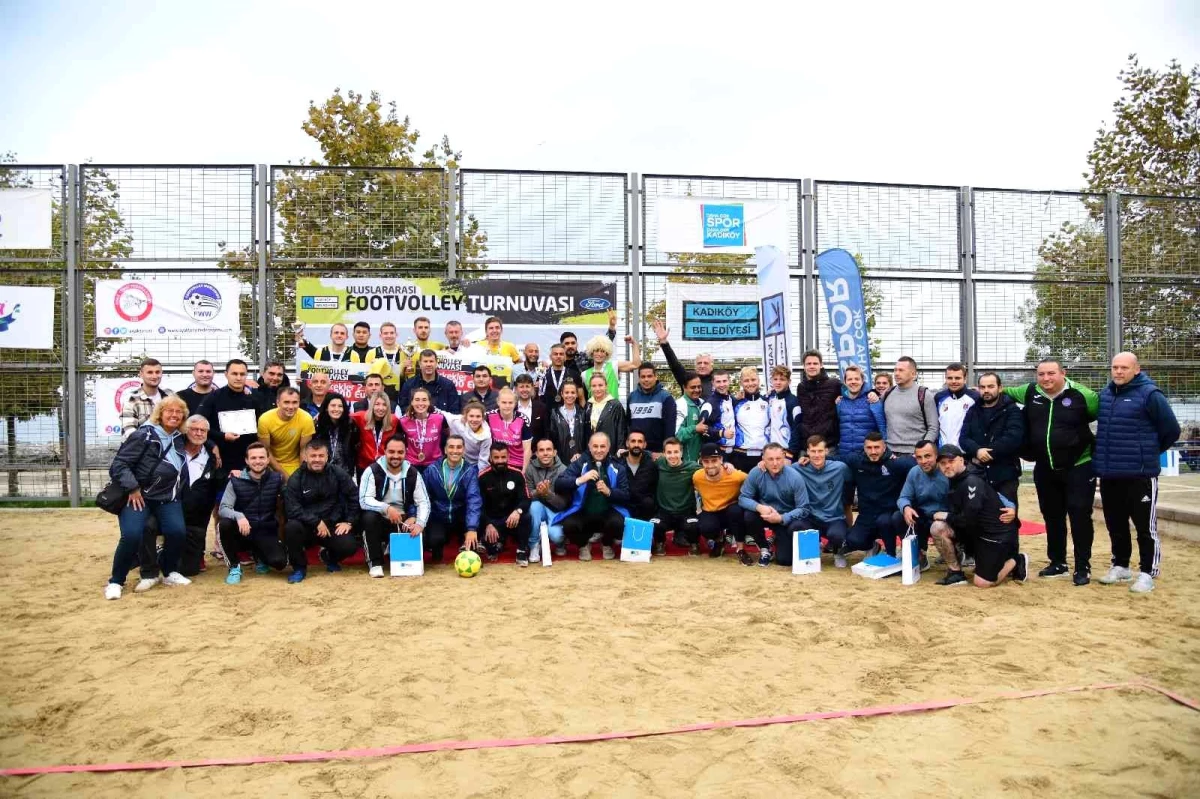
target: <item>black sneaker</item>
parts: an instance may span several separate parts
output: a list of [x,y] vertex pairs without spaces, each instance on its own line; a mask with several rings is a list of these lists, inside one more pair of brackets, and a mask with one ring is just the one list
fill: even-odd
[[1052,563],[1038,572],[1038,578],[1052,578],[1065,577],[1070,573],[1066,563]]
[[739,561],[743,566],[751,566],[756,562],[747,550],[743,549],[737,553]]
[[654,544],[653,549],[653,554],[656,556],[665,556],[666,552],[666,545],[665,541]]
[[936,585],[945,586],[966,585],[967,579],[961,570],[957,571],[948,571],[946,575],[940,580],[935,583]]
[[725,542],[721,539],[708,540],[709,552],[709,558],[719,558],[724,554]]
[[758,567],[769,567],[772,561],[772,551],[768,548],[761,551],[758,563]]
[[1073,584],[1076,586],[1083,586],[1087,585],[1091,582],[1090,577],[1090,570],[1086,569],[1081,570],[1076,570],[1072,577]]
[[529,566],[529,552],[524,549],[518,549],[516,553],[516,563],[518,566],[523,568]]
[[1019,583],[1024,583],[1028,575],[1028,554],[1024,553],[1019,553],[1015,559],[1015,564],[1011,573],[1013,580]]

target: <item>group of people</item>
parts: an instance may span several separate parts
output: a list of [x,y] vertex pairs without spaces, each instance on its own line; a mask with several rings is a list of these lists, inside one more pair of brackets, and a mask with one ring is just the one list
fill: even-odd
[[[658,554],[671,542],[693,553],[721,557],[730,547],[743,564],[791,566],[793,532],[816,529],[838,568],[855,552],[895,554],[898,540],[915,533],[922,570],[929,568],[928,544],[932,540],[947,571],[937,584],[990,586],[1028,577],[1028,555],[1020,551],[1017,489],[1024,459],[1034,463],[1033,478],[1046,527],[1048,563],[1038,577],[1068,576],[1079,586],[1091,582],[1092,508],[1098,478],[1113,554],[1102,583],[1132,582],[1133,592],[1151,591],[1161,563],[1155,516],[1160,456],[1180,433],[1168,402],[1129,352],[1112,359],[1112,381],[1098,393],[1069,379],[1059,360],[1042,360],[1034,383],[1007,387],[990,371],[969,389],[965,367],[952,363],[937,391],[917,384],[917,363],[905,356],[868,386],[862,368],[849,365],[840,378],[827,373],[820,352],[808,351],[794,392],[790,369],[779,365],[763,378],[751,367],[740,369],[735,393],[731,375],[700,354],[689,371],[675,355],[661,319],[652,326],[680,395],[669,392],[630,336],[631,360],[614,359],[615,314],[606,336],[594,336],[579,353],[577,336],[565,331],[542,362],[538,346],[503,342],[501,319],[486,320],[484,348],[514,361],[512,385],[496,386],[487,365],[474,369],[471,390],[461,393],[438,369],[437,349],[466,347],[459,322],[446,324],[446,343],[430,341],[429,319],[415,320],[416,347],[399,348],[395,324],[382,325],[379,345],[371,346],[369,325],[334,326],[330,344],[317,348],[297,333],[297,346],[318,362],[380,363],[365,380],[366,397],[355,403],[332,390],[329,375],[316,368],[295,388],[281,362],[266,363],[255,382],[241,359],[225,363],[225,386],[215,387],[212,363],[196,362],[192,387],[175,395],[161,386],[162,366],[152,358],[141,363],[141,386],[124,402],[124,439],[109,473],[128,494],[106,598],[119,599],[129,570],[140,565],[139,592],[159,584],[184,585],[203,568],[208,524],[213,519],[231,585],[242,582],[244,566],[258,573],[287,570],[289,583],[305,580],[312,547],[330,572],[362,547],[370,576],[382,578],[390,534],[420,535],[435,564],[450,541],[495,561],[510,544],[521,567],[539,559],[543,532],[559,558],[572,546],[588,561],[598,543],[605,559],[615,558],[627,517],[651,522]],[[629,371],[638,379],[624,404],[619,398],[619,376]],[[1136,530],[1139,568],[1132,571],[1130,521]],[[1068,522],[1074,545],[1074,567],[1067,565]]]

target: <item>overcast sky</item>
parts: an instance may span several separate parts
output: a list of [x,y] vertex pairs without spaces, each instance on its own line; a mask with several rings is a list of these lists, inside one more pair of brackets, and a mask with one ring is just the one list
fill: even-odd
[[15,150],[22,162],[283,163],[317,155],[301,126],[309,100],[323,100],[334,88],[381,91],[429,138],[448,133],[469,167],[666,172],[1070,189],[1080,186],[1085,154],[1118,93],[1117,74],[1132,51],[1147,65],[1200,62],[1200,4],[1194,2],[878,3],[727,2],[721,3],[408,3],[298,2],[112,3],[0,0],[0,62],[5,112],[0,120],[0,150]]

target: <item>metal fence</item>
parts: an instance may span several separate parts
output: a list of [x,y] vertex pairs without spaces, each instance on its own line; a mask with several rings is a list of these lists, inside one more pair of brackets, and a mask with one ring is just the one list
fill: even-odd
[[[1188,438],[1195,439],[1200,413],[1200,199],[766,178],[606,173],[240,165],[0,165],[0,188],[30,186],[53,191],[55,236],[49,252],[0,251],[0,285],[39,285],[59,288],[52,349],[0,351],[0,499],[58,498],[85,503],[102,485],[119,437],[97,425],[97,381],[134,377],[137,360],[152,354],[176,386],[187,385],[194,360],[242,357],[256,367],[269,359],[293,360],[294,281],[299,277],[486,275],[489,279],[612,280],[626,331],[656,351],[650,320],[663,313],[670,283],[747,283],[754,274],[743,258],[683,258],[660,248],[656,209],[662,198],[685,196],[782,201],[788,205],[788,258],[792,269],[794,353],[815,347],[834,359],[815,255],[836,246],[857,255],[871,300],[873,357],[886,367],[905,354],[919,361],[923,384],[939,386],[943,367],[960,360],[974,373],[996,369],[1008,382],[1029,379],[1038,357],[1054,354],[1067,360],[1073,376],[1097,388],[1107,379],[1107,360],[1120,349],[1133,349],[1173,403]],[[98,337],[94,308],[98,280],[235,280],[241,331],[238,336]]]

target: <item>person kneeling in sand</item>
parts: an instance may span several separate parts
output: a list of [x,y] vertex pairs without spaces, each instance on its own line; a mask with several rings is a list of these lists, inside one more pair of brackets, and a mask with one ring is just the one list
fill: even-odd
[[285,489],[282,473],[270,468],[270,457],[267,447],[258,441],[248,445],[245,456],[247,469],[230,476],[220,503],[218,532],[226,563],[230,564],[226,584],[237,585],[243,580],[239,552],[252,551],[256,563],[255,572],[262,574],[270,568],[281,572],[287,564],[287,552],[278,534],[277,504]]
[[936,584],[946,586],[965,584],[966,580],[958,563],[955,540],[974,541],[976,554],[974,585],[984,588],[998,584],[1008,577],[1017,582],[1025,582],[1028,570],[1028,555],[1019,552],[1019,522],[1011,502],[997,493],[980,471],[967,468],[963,451],[954,445],[943,445],[938,451],[938,467],[950,482],[949,510],[935,513],[931,531],[936,544],[948,566],[948,573]]
[[748,476],[744,472],[726,469],[722,446],[713,442],[703,444],[700,453],[700,462],[702,469],[692,475],[692,485],[701,498],[701,511],[698,518],[698,533],[709,542],[710,557],[716,558],[722,555],[727,543],[732,543],[742,563],[749,566],[754,562],[744,548],[743,510],[738,503],[739,493]]
[[305,446],[303,464],[288,480],[284,493],[286,514],[285,539],[293,572],[288,578],[288,583],[299,583],[306,578],[308,564],[306,547],[319,545],[321,558],[330,572],[341,571],[340,562],[354,554],[359,547],[354,533],[360,518],[357,487],[350,475],[339,467],[328,465],[329,446],[325,441],[314,439]]
[[589,440],[589,454],[574,461],[556,480],[554,486],[556,491],[573,497],[570,506],[553,517],[551,524],[561,524],[567,539],[579,547],[579,558],[583,561],[591,561],[591,538],[593,533],[600,534],[604,559],[614,559],[613,542],[622,537],[625,519],[629,516],[628,505],[630,500],[627,468],[621,462],[609,458],[611,444],[607,433],[595,432]]
[[[387,442],[384,454],[365,470],[360,480],[358,495],[369,576],[382,579],[385,543],[392,532],[403,532],[413,537],[421,535],[426,529],[430,513],[430,503],[423,479],[417,468],[406,460],[406,442],[400,438],[392,438]],[[443,549],[446,539],[436,537],[435,531],[429,531],[423,542],[423,547],[437,553]]]

